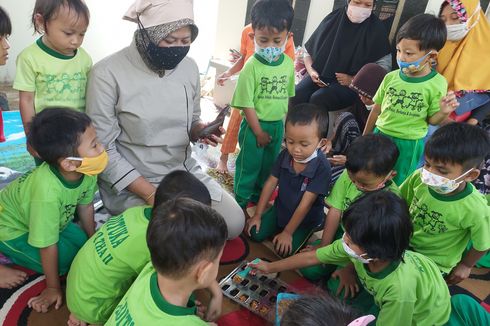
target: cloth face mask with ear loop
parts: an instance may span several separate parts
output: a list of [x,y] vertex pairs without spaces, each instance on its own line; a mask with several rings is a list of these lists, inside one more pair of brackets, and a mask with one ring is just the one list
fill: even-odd
[[95,157],[82,157],[84,158],[76,157],[67,157],[66,159],[70,160],[81,161],[81,165],[74,171],[90,176],[95,176],[99,174],[104,171],[108,163],[109,158],[107,152],[104,150],[101,154]]

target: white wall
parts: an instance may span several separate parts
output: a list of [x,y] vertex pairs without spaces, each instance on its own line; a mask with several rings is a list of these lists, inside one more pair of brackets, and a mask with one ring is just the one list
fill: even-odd
[[[91,21],[84,41],[83,46],[92,57],[94,63],[108,55],[130,44],[136,24],[120,19],[134,0],[85,0],[91,12]],[[1,0],[1,5],[9,13],[13,27],[13,32],[10,38],[11,48],[9,52],[9,61],[5,67],[0,68],[0,82],[12,82],[15,72],[15,59],[20,51],[35,41],[38,35],[33,35],[33,30],[30,25],[30,20],[35,0]],[[214,48],[214,37],[216,33],[218,0],[194,0],[195,21],[200,30],[198,37],[192,46],[189,55],[197,61],[201,71],[206,69]],[[229,0],[226,2],[234,2]]]
[[443,0],[429,0],[425,12],[430,14],[437,15],[439,14],[440,7],[443,2]]
[[331,12],[334,4],[334,0],[311,0],[308,16],[307,23],[305,29],[305,34],[303,39],[303,43],[305,43],[318,26],[325,16]]

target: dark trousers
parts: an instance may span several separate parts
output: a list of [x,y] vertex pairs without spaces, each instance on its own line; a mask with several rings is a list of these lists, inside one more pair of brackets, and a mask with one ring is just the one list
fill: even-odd
[[310,76],[306,76],[296,87],[296,95],[290,100],[293,105],[304,103],[310,103],[315,104],[329,111],[335,111],[344,109],[354,104],[358,98],[358,94],[349,88],[350,87],[343,86],[337,83],[332,83],[327,87],[322,88],[316,85],[312,80]]

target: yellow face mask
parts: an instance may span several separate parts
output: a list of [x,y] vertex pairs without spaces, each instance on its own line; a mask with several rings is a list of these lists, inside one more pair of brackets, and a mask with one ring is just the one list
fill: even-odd
[[95,157],[86,157],[82,158],[76,157],[68,157],[65,159],[72,160],[81,161],[81,165],[75,169],[75,171],[83,174],[91,176],[95,176],[103,172],[107,165],[109,160],[107,152],[104,150],[101,154]]

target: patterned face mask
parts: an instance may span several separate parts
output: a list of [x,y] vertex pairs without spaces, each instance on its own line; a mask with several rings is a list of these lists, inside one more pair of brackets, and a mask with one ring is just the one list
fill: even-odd
[[456,190],[463,180],[457,181],[456,180],[460,179],[473,170],[471,169],[464,173],[460,176],[452,180],[438,175],[430,172],[424,168],[422,169],[421,178],[422,182],[427,185],[433,190],[437,193],[442,194],[448,194]]
[[419,72],[424,69],[424,67],[429,63],[427,62],[423,64],[421,63],[433,52],[431,51],[419,59],[415,61],[412,62],[408,62],[402,61],[397,58],[397,62],[399,67],[404,74],[416,73]]
[[285,50],[287,42],[287,36],[285,40],[281,47],[266,47],[264,48],[259,46],[254,39],[255,49],[255,53],[268,62],[271,63],[277,60],[279,57]]

